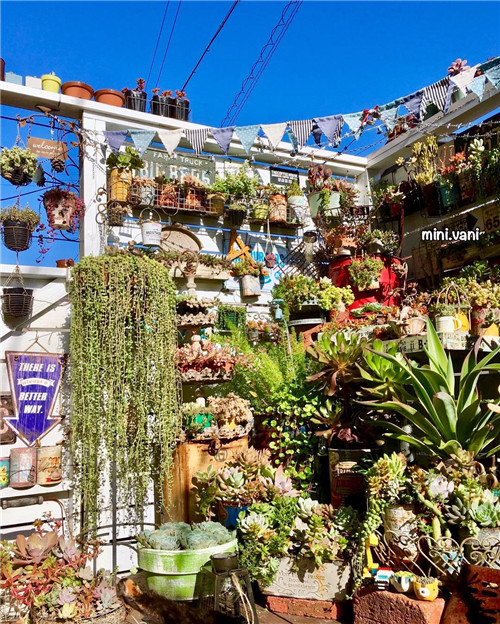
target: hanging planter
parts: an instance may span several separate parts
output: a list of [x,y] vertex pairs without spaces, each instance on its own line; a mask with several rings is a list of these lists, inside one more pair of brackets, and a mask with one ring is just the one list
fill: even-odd
[[2,303],[2,311],[4,316],[13,317],[25,317],[31,314],[33,302],[33,290],[22,287],[16,287],[8,288],[3,288]]
[[[146,246],[154,246],[159,247],[161,243],[161,239],[162,223],[159,214],[154,210],[145,209],[149,211],[149,219],[143,219],[142,216],[144,210],[141,213],[139,222],[141,226],[142,240],[142,244]],[[153,212],[156,216],[158,220],[153,220]]]
[[145,112],[146,108],[147,95],[144,90],[145,82],[141,77],[137,81],[137,85],[135,89],[129,89],[127,88],[121,89],[125,96],[125,104],[126,108],[137,111],[141,112]]
[[443,209],[446,213],[458,207],[460,198],[460,191],[456,177],[454,175],[453,177],[445,178],[440,182],[438,184]]
[[243,204],[230,204],[226,210],[226,215],[231,226],[232,227],[236,228],[241,226],[245,218],[247,213],[247,207]]
[[74,232],[78,229],[80,219],[85,211],[85,203],[74,193],[57,187],[44,193],[42,198],[44,207],[47,213],[48,223],[52,229],[63,230]]
[[23,251],[29,248],[31,243],[32,234],[39,223],[40,219],[39,215],[27,207],[23,209],[16,205],[5,209],[0,214],[0,222],[2,225],[3,240],[6,247],[11,250],[18,252]]
[[269,214],[270,208],[268,204],[263,203],[259,203],[254,205],[252,209],[252,218],[256,220],[266,220]]
[[0,155],[0,173],[2,177],[6,179],[12,184],[16,186],[21,186],[29,184],[32,180],[37,168],[37,156],[27,149],[15,145],[11,148],[4,148]]
[[119,91],[111,89],[102,89],[94,92],[94,99],[96,102],[113,106],[122,107],[125,101],[125,95]]
[[438,216],[442,213],[442,208],[441,195],[438,186],[434,181],[429,184],[423,185],[422,188],[423,199],[427,211],[427,215],[431,217]]
[[286,222],[287,218],[287,200],[285,195],[281,193],[274,193],[269,196],[269,220],[275,222]]

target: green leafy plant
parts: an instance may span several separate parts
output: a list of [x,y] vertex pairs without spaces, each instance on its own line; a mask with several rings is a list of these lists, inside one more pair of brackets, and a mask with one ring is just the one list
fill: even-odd
[[432,309],[435,316],[454,316],[457,312],[457,307],[449,304],[437,303]]
[[3,148],[0,154],[0,171],[3,177],[7,177],[17,169],[21,168],[31,179],[36,171],[38,161],[37,156],[28,149],[25,149],[18,146],[14,146],[11,148]]
[[300,197],[304,195],[304,193],[299,184],[295,179],[286,189],[286,193],[287,197],[294,197],[298,196]]
[[477,350],[471,351],[464,360],[458,379],[456,381],[451,355],[447,355],[430,320],[427,320],[427,334],[428,344],[425,351],[430,364],[421,367],[410,361],[402,362],[392,354],[379,352],[381,356],[391,362],[397,370],[408,375],[413,389],[413,398],[404,403],[396,398],[389,401],[363,402],[363,404],[379,409],[383,409],[400,414],[413,426],[411,435],[391,421],[379,421],[378,424],[390,430],[386,435],[406,442],[429,454],[446,458],[462,450],[468,450],[476,456],[488,456],[496,453],[500,448],[500,415],[491,411],[481,401],[477,387],[480,374],[490,370],[500,370],[500,364],[492,363],[500,352],[500,346],[477,362]]
[[[403,354],[399,352],[397,343],[389,343],[384,350],[383,342],[377,339],[372,344],[370,349],[364,348],[361,360],[357,365],[363,381],[361,387],[357,389],[358,394],[382,400],[390,400],[394,398],[401,400],[408,400],[412,396],[406,389],[412,383],[404,365],[406,361]],[[396,366],[380,354],[384,352],[388,353],[397,360],[400,366]]]
[[5,221],[15,221],[27,224],[33,232],[40,222],[40,215],[29,208],[28,204],[23,210],[18,204],[4,208],[0,213],[0,223],[5,223]]
[[72,317],[70,339],[71,377],[73,406],[71,448],[74,460],[75,486],[86,512],[84,522],[86,528],[96,526],[104,487],[110,475],[111,461],[115,460],[119,503],[126,503],[134,518],[141,518],[152,476],[171,483],[172,454],[181,422],[178,402],[178,380],[174,364],[176,349],[175,288],[167,269],[158,262],[121,251],[101,256],[84,258],[74,267],[71,288]]
[[109,169],[118,169],[132,172],[142,170],[145,165],[144,160],[140,158],[136,150],[130,146],[126,146],[125,151],[116,153],[112,151],[106,160],[106,164]]
[[381,272],[384,267],[383,263],[380,259],[369,256],[364,256],[364,257],[352,260],[348,268],[349,275],[353,285],[359,289],[365,289],[369,287],[373,281],[379,278]]
[[240,277],[247,275],[258,277],[262,273],[263,269],[263,265],[261,262],[257,262],[250,258],[245,258],[232,264],[232,272],[235,276]]
[[246,306],[235,306],[221,305],[218,309],[218,316],[216,324],[216,328],[220,331],[225,331],[232,330],[235,328],[243,328],[246,324]]
[[[259,180],[257,176],[251,170],[248,163],[244,163],[236,173],[232,174],[227,174],[223,177],[217,175],[214,183],[211,188],[212,191],[220,192],[229,195],[233,198],[240,196],[247,200],[256,196]],[[250,171],[252,175],[249,175]]]

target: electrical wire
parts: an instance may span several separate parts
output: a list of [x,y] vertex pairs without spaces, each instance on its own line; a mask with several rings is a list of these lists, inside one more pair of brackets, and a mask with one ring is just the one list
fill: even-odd
[[[233,103],[228,110],[224,119],[221,123],[221,127],[234,123],[251,93],[255,87],[262,74],[273,55],[301,5],[303,1],[290,0],[283,10],[279,20],[271,32],[270,36],[260,53],[259,57],[252,67],[249,74],[242,83],[240,91],[235,97]],[[288,10],[292,11],[287,17]],[[276,39],[274,38],[278,32]]]
[[170,0],[167,0],[165,9],[159,33],[157,39],[150,67],[147,78],[145,84],[146,89],[150,78],[157,52],[159,44],[163,30],[164,25],[170,2]]
[[167,54],[169,50],[170,45],[175,28],[182,1],[183,0],[179,0],[176,13],[174,19],[172,26],[167,44],[158,75],[156,82],[155,87],[156,88],[160,80],[163,69]]
[[203,59],[210,49],[211,46],[221,31],[240,0],[235,0],[210,41],[187,79],[181,89],[181,91],[184,91]]

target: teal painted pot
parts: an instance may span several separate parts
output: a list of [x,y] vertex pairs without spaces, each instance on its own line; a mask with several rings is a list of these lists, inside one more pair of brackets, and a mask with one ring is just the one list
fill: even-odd
[[148,588],[171,600],[185,601],[198,599],[199,595],[200,582],[199,575],[201,570],[205,565],[210,563],[210,557],[215,554],[237,551],[237,540],[232,540],[224,544],[204,549],[180,551],[173,551],[138,548],[138,567],[146,573]]

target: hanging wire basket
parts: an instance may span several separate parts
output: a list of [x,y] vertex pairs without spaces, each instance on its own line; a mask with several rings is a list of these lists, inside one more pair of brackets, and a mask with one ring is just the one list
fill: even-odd
[[12,288],[3,288],[2,303],[2,312],[4,316],[15,317],[25,317],[31,314],[33,303],[33,289],[26,289],[23,287],[16,287]]
[[32,232],[32,228],[23,222],[13,221],[5,221],[3,225],[3,241],[5,246],[10,250],[18,252],[27,250],[31,246]]

